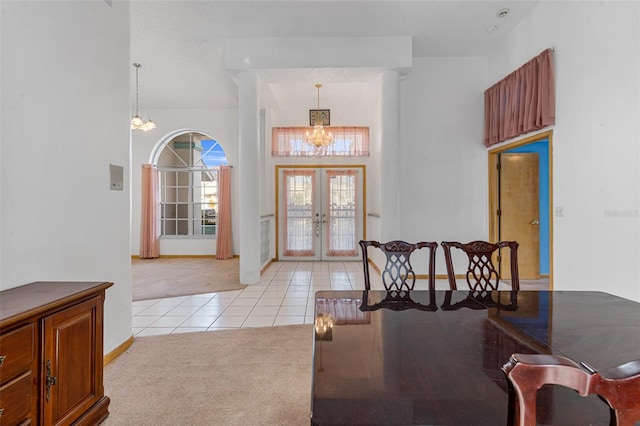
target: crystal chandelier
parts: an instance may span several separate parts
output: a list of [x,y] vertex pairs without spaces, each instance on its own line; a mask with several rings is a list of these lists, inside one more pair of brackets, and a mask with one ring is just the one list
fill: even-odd
[[315,326],[316,340],[332,340],[332,330],[334,326],[335,322],[333,318],[330,314],[318,314],[315,319]]
[[138,79],[138,72],[141,64],[137,63],[133,63],[133,65],[136,69],[136,109],[134,117],[131,120],[131,129],[136,130],[141,130],[146,131],[154,129],[156,126],[154,122],[150,119],[144,119],[139,116],[138,111],[138,86],[139,88]]
[[317,98],[317,116],[312,132],[307,131],[305,134],[304,142],[312,146],[317,150],[319,150],[332,144],[333,140],[333,137],[330,131],[325,131],[320,113],[320,92],[321,84],[315,84],[318,93]]

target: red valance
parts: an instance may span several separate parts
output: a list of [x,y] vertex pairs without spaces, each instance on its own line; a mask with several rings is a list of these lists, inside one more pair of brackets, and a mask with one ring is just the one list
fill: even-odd
[[484,143],[487,147],[517,136],[555,124],[555,93],[552,60],[552,49],[547,49],[532,59],[485,91],[485,120]]

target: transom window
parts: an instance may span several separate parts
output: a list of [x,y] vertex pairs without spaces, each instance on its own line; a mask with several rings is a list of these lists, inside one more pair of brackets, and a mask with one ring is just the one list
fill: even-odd
[[196,237],[211,238],[217,235],[218,193],[218,166],[227,163],[223,148],[215,140],[207,139],[205,135],[191,132],[177,137],[166,144],[158,159],[158,164],[161,218],[161,237]]
[[308,127],[274,127],[272,130],[272,156],[353,156],[358,157],[365,156],[369,156],[369,127],[326,127],[325,129],[331,132],[333,137],[333,143],[325,148],[321,148],[319,152],[312,146],[304,142],[306,132],[310,130]]

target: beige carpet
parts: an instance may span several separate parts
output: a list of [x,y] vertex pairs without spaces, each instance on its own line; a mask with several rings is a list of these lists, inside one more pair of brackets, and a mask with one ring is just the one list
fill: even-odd
[[238,258],[220,260],[210,257],[204,258],[180,258],[132,259],[132,300],[135,301],[223,291],[244,289],[246,286],[239,283],[239,269]]
[[105,394],[111,398],[110,415],[102,425],[108,426],[125,425],[230,425],[281,425],[292,426],[309,424],[312,348],[313,329],[311,325],[286,326],[137,337],[129,349],[106,367],[104,372]]

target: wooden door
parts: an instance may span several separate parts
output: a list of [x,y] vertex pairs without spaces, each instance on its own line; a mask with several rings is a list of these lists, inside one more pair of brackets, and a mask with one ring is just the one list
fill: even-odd
[[[518,254],[518,262],[520,279],[536,279],[540,278],[539,217],[539,166],[537,153],[502,153],[499,158],[500,164],[499,186],[500,214],[499,220],[500,240],[514,240],[519,243]],[[509,254],[507,250],[502,250],[501,275],[503,279],[510,279]]]
[[43,423],[48,425],[71,424],[98,402],[104,393],[102,382],[102,347],[103,343],[102,324],[96,324],[102,317],[102,299],[99,296],[62,310],[43,319],[44,350],[41,368],[42,375],[41,396],[43,407]]

